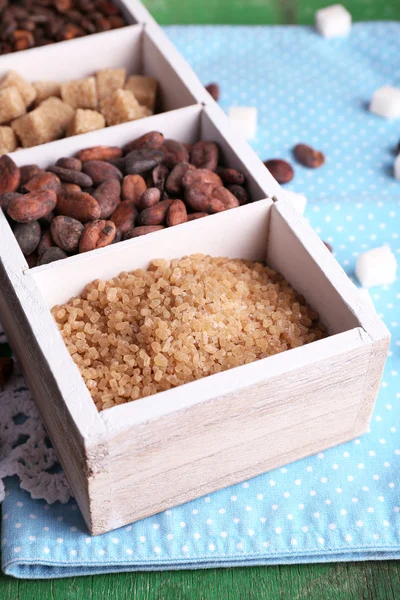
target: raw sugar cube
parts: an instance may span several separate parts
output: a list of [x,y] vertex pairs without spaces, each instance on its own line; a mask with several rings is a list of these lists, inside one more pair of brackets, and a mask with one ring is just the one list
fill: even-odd
[[29,113],[13,121],[11,125],[14,131],[21,142],[23,147],[30,147],[58,139],[64,133],[67,126],[74,114],[74,109],[59,98],[50,97],[44,101],[35,109]]
[[14,86],[4,88],[0,89],[0,124],[9,122],[18,117],[25,114],[26,110],[26,107],[22,97],[18,89]]
[[100,104],[100,109],[106,120],[108,126],[114,125],[133,120],[144,117],[142,108],[138,102],[132,92],[128,90],[118,89],[110,95],[103,99]]
[[104,116],[99,112],[87,109],[77,109],[67,128],[66,135],[69,136],[77,135],[104,128],[106,124]]
[[370,287],[380,285],[390,284],[394,282],[396,277],[396,269],[397,267],[395,255],[393,254],[388,246],[382,246],[363,253],[358,257],[356,265],[355,274],[363,287]]
[[302,194],[296,193],[292,191],[286,190],[285,191],[285,195],[290,202],[293,208],[300,214],[304,214],[307,203],[307,198]]
[[345,7],[340,4],[337,4],[318,10],[315,15],[315,23],[317,31],[325,38],[330,38],[346,36],[350,33],[352,21],[351,14],[347,11]]
[[128,79],[124,87],[125,89],[130,90],[140,104],[145,106],[154,113],[157,89],[157,80],[151,77],[140,75],[131,75]]
[[257,129],[257,107],[234,106],[229,108],[228,113],[230,121],[235,130],[247,139],[250,140],[255,138]]
[[26,107],[32,104],[36,97],[36,91],[33,85],[24,79],[17,73],[14,71],[9,71],[3,78],[0,83],[0,88],[3,88],[13,86],[17,88],[24,102]]
[[101,70],[96,73],[97,94],[99,100],[103,99],[103,98],[112,93],[119,88],[123,88],[126,78],[126,70],[123,68],[109,68],[107,69]]
[[373,113],[386,118],[396,118],[400,116],[400,88],[396,88],[391,86],[385,86],[375,91],[372,97],[369,109]]
[[38,104],[44,100],[50,97],[61,97],[61,84],[57,82],[42,80],[44,81],[36,81],[32,83],[36,91],[36,103]]
[[13,152],[17,147],[17,140],[15,136],[14,132],[11,127],[7,126],[0,126],[0,154],[4,154],[9,152]]
[[95,76],[67,82],[61,84],[61,94],[62,100],[74,108],[82,108],[95,109],[97,106],[97,96],[96,81]]
[[398,154],[394,162],[394,175],[396,179],[400,179],[400,154]]

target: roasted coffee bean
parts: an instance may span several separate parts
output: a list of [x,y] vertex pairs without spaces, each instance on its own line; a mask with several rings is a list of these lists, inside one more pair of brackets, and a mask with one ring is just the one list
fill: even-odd
[[183,201],[179,199],[175,199],[177,200],[173,200],[167,212],[166,219],[166,223],[169,227],[181,224],[186,222],[188,217],[186,207]]
[[249,198],[247,193],[244,187],[240,186],[242,185],[233,184],[228,186],[227,189],[238,199],[239,203],[241,206],[246,204],[249,202]]
[[220,97],[220,88],[218,84],[213,82],[213,83],[208,84],[205,88],[211,96],[216,102],[218,102]]
[[51,167],[48,167],[48,171],[58,176],[60,180],[66,183],[71,183],[76,185],[82,188],[88,188],[93,185],[93,181],[91,177],[85,173],[78,170],[68,168],[64,168],[59,166],[55,166]]
[[57,198],[56,194],[51,190],[44,190],[46,191],[33,192],[11,199],[8,205],[7,213],[10,218],[19,223],[28,223],[37,220],[53,210],[56,204]]
[[87,193],[74,191],[70,192],[64,190],[58,195],[57,199],[56,214],[64,216],[68,216],[78,220],[84,223],[88,221],[99,219],[101,213],[101,209],[97,200]]
[[56,245],[66,252],[72,253],[78,249],[79,241],[84,229],[84,225],[79,221],[73,218],[64,216],[57,216],[52,221],[50,229],[51,235]]
[[33,221],[28,223],[19,223],[14,227],[13,232],[18,243],[24,255],[28,255],[34,252],[38,246],[41,236],[41,230],[40,225],[37,221]]
[[138,209],[141,211],[146,209],[154,205],[160,201],[161,197],[161,191],[157,188],[148,188],[142,195],[138,203]]
[[101,184],[98,187],[93,193],[93,197],[97,200],[101,208],[100,219],[108,219],[116,209],[120,202],[121,190],[121,183],[115,178],[109,178]]
[[164,223],[166,216],[167,212],[169,208],[173,202],[173,200],[164,200],[142,211],[139,215],[137,219],[137,224],[146,226],[151,225],[160,225]]
[[37,264],[38,266],[46,264],[66,258],[67,258],[67,254],[60,248],[56,246],[54,246],[47,249],[39,256]]
[[171,169],[178,164],[184,162],[189,162],[189,153],[184,144],[175,140],[169,139],[165,139],[162,145],[161,149],[164,155],[163,161],[166,166]]
[[119,240],[127,232],[134,227],[135,221],[138,214],[137,210],[133,204],[128,202],[121,202],[111,216],[109,220],[115,224],[116,228],[116,238]]
[[18,188],[20,184],[20,170],[12,159],[7,155],[2,155],[0,158],[0,195],[9,192],[15,192]]
[[240,172],[233,168],[217,167],[216,172],[220,177],[224,185],[243,185],[245,181],[245,176]]
[[61,183],[59,178],[56,174],[49,172],[43,172],[39,173],[26,182],[22,187],[23,191],[33,192],[38,191],[51,190],[58,194],[61,190]]
[[307,145],[303,144],[298,144],[294,147],[293,152],[294,156],[299,163],[304,166],[311,168],[318,168],[322,166],[325,162],[325,157],[323,153],[319,151],[315,150],[311,147]]
[[[60,167],[64,169],[81,171],[82,169],[82,163],[78,158],[68,157],[64,157],[59,159],[58,159],[55,165],[56,167]],[[61,176],[60,179],[62,180]]]
[[87,224],[85,227],[79,242],[79,253],[87,252],[96,249],[110,245],[114,240],[116,233],[116,227],[113,221],[99,220]]
[[134,150],[125,156],[125,172],[128,174],[141,174],[151,170],[163,161],[164,157],[164,153],[162,151],[143,148],[143,149]]
[[166,181],[165,186],[166,190],[173,195],[177,195],[181,193],[183,186],[183,179],[187,172],[196,170],[194,166],[187,162],[182,162],[184,163],[179,163],[173,168]]
[[154,131],[152,131],[130,142],[123,147],[123,153],[127,154],[134,150],[139,150],[143,149],[152,150],[158,150],[162,145],[164,141],[164,137],[162,133]]
[[213,171],[217,168],[218,164],[219,156],[219,150],[218,146],[215,142],[205,141],[199,141],[193,146],[190,157],[190,162],[197,168],[204,169],[208,169]]
[[165,229],[165,227],[163,226],[139,226],[132,229],[126,233],[123,237],[124,240],[126,240],[138,237]]
[[90,161],[94,160],[107,161],[118,158],[122,156],[122,152],[121,148],[112,146],[96,146],[88,148],[82,150],[77,153],[76,158],[83,162]]
[[287,161],[280,159],[270,159],[265,161],[264,160],[264,164],[271,174],[276,180],[278,183],[283,184],[290,182],[294,176],[294,171],[291,165]]
[[87,174],[92,180],[95,185],[99,184],[107,179],[112,178],[117,178],[120,182],[123,178],[121,171],[109,163],[104,161],[96,160],[90,160],[84,162],[82,168],[83,172]]
[[122,184],[122,200],[133,204],[137,206],[139,202],[141,197],[146,190],[147,186],[145,181],[141,175],[135,174],[137,175],[128,175],[124,177]]

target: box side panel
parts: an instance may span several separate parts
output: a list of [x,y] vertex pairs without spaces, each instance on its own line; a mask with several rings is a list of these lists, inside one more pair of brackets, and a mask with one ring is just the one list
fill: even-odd
[[331,358],[314,362],[301,369],[290,370],[283,376],[273,377],[257,385],[237,391],[148,422],[116,435],[109,439],[111,483],[114,508],[107,528],[111,529],[253,476],[347,440],[354,436],[354,426],[363,391],[363,386],[370,359],[371,345],[367,343]]

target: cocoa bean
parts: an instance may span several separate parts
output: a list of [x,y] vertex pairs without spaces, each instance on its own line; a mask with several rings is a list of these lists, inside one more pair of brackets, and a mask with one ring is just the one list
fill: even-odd
[[193,168],[192,170],[188,170],[185,174],[182,181],[184,187],[201,184],[210,184],[222,186],[222,181],[218,174],[208,169],[200,169]]
[[138,214],[137,210],[133,204],[129,202],[121,202],[109,219],[116,225],[116,237],[118,240],[127,232],[134,227],[135,221]]
[[46,191],[32,192],[10,200],[7,211],[8,216],[15,221],[21,223],[26,223],[37,220],[53,210],[56,204],[57,198],[55,193],[51,190],[44,190]]
[[61,189],[61,182],[58,176],[53,173],[48,172],[44,172],[36,175],[29,180],[22,186],[22,190],[30,192],[50,190],[58,194],[60,193]]
[[106,219],[110,217],[120,203],[121,189],[121,183],[115,178],[110,178],[103,182],[93,193],[93,197],[96,199],[100,206],[101,211],[100,216],[101,219]]
[[46,264],[63,259],[63,258],[67,258],[67,254],[60,248],[56,246],[54,246],[47,249],[39,256],[37,264],[38,266]]
[[216,172],[220,177],[224,185],[243,185],[245,181],[245,176],[240,172],[233,168],[217,167]]
[[8,206],[10,201],[15,198],[22,197],[23,197],[23,195],[16,192],[8,192],[3,194],[0,197],[0,208],[4,210],[2,211],[7,211]]
[[48,231],[43,232],[38,246],[37,248],[37,252],[40,257],[48,248],[49,248],[54,246],[54,242],[52,238],[50,230],[46,230]]
[[71,183],[76,185],[82,188],[87,188],[93,186],[93,181],[91,177],[85,173],[78,170],[65,168],[58,166],[48,167],[48,171],[58,176],[60,180],[66,183]]
[[[79,185],[72,183],[63,183],[61,187],[61,190],[68,191],[75,191],[79,192],[82,191]],[[87,193],[91,194],[90,190],[93,188],[88,188],[84,191]]]
[[164,190],[167,178],[169,174],[169,169],[165,165],[161,164],[153,169],[151,176],[151,183],[152,183],[151,187],[157,187],[161,192],[164,197]]
[[63,190],[59,195],[57,199],[56,214],[64,216],[68,216],[84,223],[88,221],[99,219],[101,212],[100,206],[96,199],[84,192],[71,191],[73,192]]
[[139,150],[143,149],[152,150],[158,150],[162,146],[164,139],[163,133],[152,131],[126,144],[123,148],[123,153],[127,154],[134,150]]
[[118,158],[122,156],[122,149],[118,147],[110,146],[96,146],[81,150],[77,153],[76,158],[83,162],[94,160],[106,161]]
[[125,158],[125,172],[128,174],[141,174],[151,170],[163,161],[164,155],[162,151],[144,148],[131,151]]
[[207,169],[213,171],[217,168],[219,160],[219,150],[218,146],[215,142],[205,141],[198,141],[193,147],[191,152],[190,161],[196,168]]
[[292,167],[288,162],[281,159],[270,159],[265,161],[264,160],[264,164],[271,174],[276,180],[278,183],[283,184],[290,182],[294,176],[294,171]]
[[25,256],[25,259],[29,268],[33,268],[37,266],[38,256],[38,252],[34,252],[29,255]]
[[142,211],[139,215],[137,220],[137,224],[146,226],[151,225],[161,225],[165,220],[167,212],[173,201],[174,200],[164,200]]
[[41,235],[41,230],[40,225],[37,221],[33,221],[28,223],[19,223],[14,227],[13,232],[23,254],[28,255],[32,254],[36,249],[40,241]]
[[211,96],[217,103],[220,97],[220,88],[218,84],[216,83],[211,83],[204,87],[205,88]]
[[178,199],[172,201],[172,203],[169,207],[166,218],[166,223],[169,227],[181,224],[186,222],[188,217],[186,207],[183,201]]
[[309,168],[318,168],[322,166],[325,162],[325,157],[323,153],[319,151],[315,150],[311,147],[305,144],[298,144],[293,148],[293,153],[297,161],[302,165]]
[[160,201],[161,195],[161,191],[157,188],[148,188],[142,195],[139,201],[138,205],[138,209],[141,211],[146,209],[156,204]]
[[98,160],[89,160],[84,162],[82,168],[83,172],[87,174],[92,180],[95,185],[99,184],[107,179],[112,178],[117,178],[120,182],[124,177],[119,169],[107,162]]
[[116,227],[113,221],[99,220],[87,224],[85,227],[79,242],[79,253],[81,253],[104,247],[110,245],[114,240],[116,233]]
[[165,229],[165,227],[163,226],[139,226],[134,228],[129,231],[124,235],[123,239],[126,240],[142,236],[151,233]]
[[199,219],[205,217],[209,216],[208,213],[202,212],[198,212],[188,215],[187,222]]
[[185,162],[189,162],[189,153],[184,144],[175,140],[169,139],[165,139],[162,145],[161,149],[164,154],[164,158],[163,162],[167,167],[172,168],[179,163]]
[[65,157],[58,159],[56,163],[56,166],[65,169],[71,169],[79,171],[83,170],[82,169],[82,163],[78,158],[68,157]]
[[79,241],[84,229],[84,225],[79,221],[73,218],[65,216],[57,216],[52,220],[50,230],[52,238],[56,245],[66,252],[74,252],[78,249]]
[[36,175],[40,174],[40,173],[44,174],[44,170],[39,167],[39,166],[35,164],[30,164],[32,165],[26,165],[22,167],[20,167],[20,185],[21,187]]
[[172,170],[169,175],[166,181],[165,186],[166,190],[170,193],[174,195],[178,195],[182,191],[183,185],[183,179],[188,171],[195,171],[195,167],[187,162],[183,162],[177,164]]
[[249,198],[245,188],[240,185],[233,184],[235,185],[231,185],[227,186],[227,189],[238,199],[239,203],[241,206],[246,204],[249,202]]
[[41,225],[42,229],[46,229],[46,228],[50,227],[50,224],[55,215],[54,211],[51,211],[39,219],[38,220],[39,224]]
[[215,199],[212,197],[212,193],[214,186],[211,184],[201,184],[203,185],[198,185],[187,187],[185,191],[185,203],[196,212],[206,212],[210,214],[225,211],[225,204],[219,199]]
[[122,184],[122,200],[132,203],[137,206],[139,202],[141,197],[146,190],[147,186],[145,181],[141,175],[128,175],[124,177]]
[[2,155],[0,158],[0,195],[10,192],[15,192],[18,188],[20,184],[20,171],[18,167],[12,159],[7,155]]
[[222,186],[214,186],[212,193],[213,198],[221,201],[224,205],[226,210],[233,208],[239,207],[239,201],[234,194],[233,194],[226,188]]

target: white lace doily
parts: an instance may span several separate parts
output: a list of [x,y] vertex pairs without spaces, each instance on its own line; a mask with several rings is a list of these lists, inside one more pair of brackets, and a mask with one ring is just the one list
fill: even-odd
[[[34,499],[43,499],[49,504],[56,502],[66,503],[72,495],[69,485],[59,464],[54,450],[51,445],[43,424],[17,363],[14,369],[14,374],[3,390],[0,386],[0,503],[4,500],[5,493],[3,479],[7,476],[18,475],[21,488],[29,492]],[[6,341],[0,326],[0,343]]]

